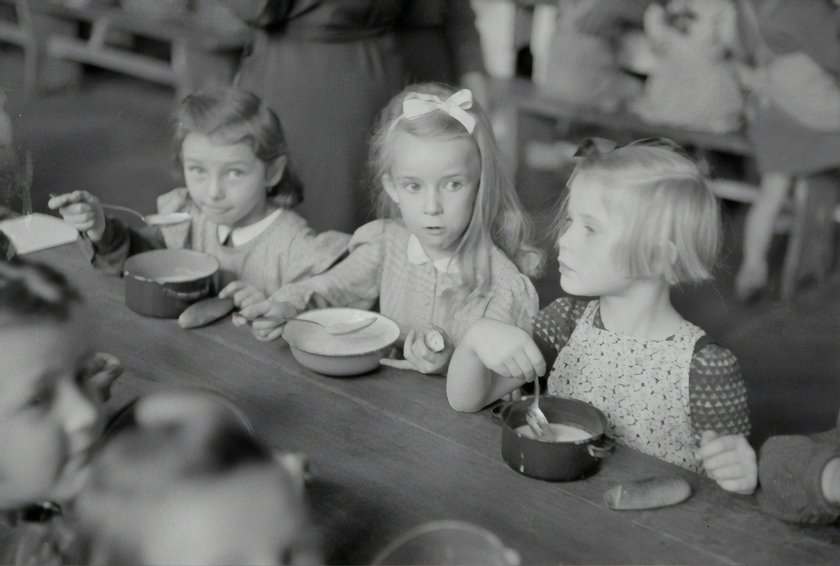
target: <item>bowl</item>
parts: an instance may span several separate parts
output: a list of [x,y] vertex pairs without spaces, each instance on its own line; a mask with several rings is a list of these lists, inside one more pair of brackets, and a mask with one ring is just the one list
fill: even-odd
[[599,409],[583,401],[544,395],[539,400],[540,407],[551,425],[565,425],[579,431],[585,431],[584,438],[564,440],[547,440],[537,439],[523,427],[527,427],[525,415],[533,399],[527,396],[521,400],[501,404],[494,407],[493,413],[502,419],[502,456],[506,463],[514,470],[524,475],[550,481],[568,481],[585,478],[595,472],[601,459],[611,454],[615,447],[615,442],[608,434],[610,429],[605,416]]
[[219,269],[219,263],[217,259],[207,254],[192,250],[178,249],[162,249],[145,252],[129,257],[124,264],[125,290],[125,301],[129,308],[142,315],[164,318],[177,318],[191,304],[210,295],[214,291],[216,275]]
[[300,314],[297,318],[316,321],[326,325],[365,319],[373,317],[377,319],[372,325],[353,333],[342,335],[330,335],[320,326],[309,324],[286,324],[283,333],[283,337],[289,345],[294,358],[303,366],[318,373],[331,376],[350,376],[363,374],[378,368],[380,359],[387,356],[390,348],[400,336],[399,326],[390,319],[380,314],[359,309],[345,308],[326,308],[313,310]]
[[402,534],[394,540],[374,558],[372,564],[377,565],[399,564],[404,565],[452,565],[479,564],[489,566],[516,566],[521,563],[518,552],[505,546],[495,534],[479,526],[467,522],[452,520],[439,520],[420,525]]

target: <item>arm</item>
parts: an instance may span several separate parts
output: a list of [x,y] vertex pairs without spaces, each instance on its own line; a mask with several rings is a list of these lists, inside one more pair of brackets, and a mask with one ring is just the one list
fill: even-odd
[[453,409],[464,412],[474,412],[545,373],[546,365],[539,350],[527,332],[519,328],[484,317],[472,325],[455,351],[450,362],[447,383],[447,397]]
[[831,522],[840,515],[840,445],[840,427],[826,432],[809,436],[779,436],[768,439],[761,448],[759,460],[759,474],[761,485],[757,493],[758,502],[762,511],[788,521],[815,523]]
[[689,377],[689,398],[691,422],[694,434],[700,437],[700,445],[697,455],[707,475],[713,479],[724,489],[738,493],[748,494],[754,492],[757,482],[757,470],[755,453],[746,438],[750,430],[746,388],[735,356],[727,349],[706,340],[699,342],[692,360]]
[[329,231],[318,234],[301,219],[299,219],[300,223],[295,235],[289,242],[287,249],[287,260],[283,273],[283,283],[291,283],[304,280],[327,271],[347,254],[350,235],[335,231]]

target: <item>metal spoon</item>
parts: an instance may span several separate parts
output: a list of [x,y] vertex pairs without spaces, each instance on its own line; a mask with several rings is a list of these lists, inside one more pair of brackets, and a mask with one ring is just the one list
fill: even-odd
[[528,425],[537,438],[541,440],[554,441],[555,437],[551,429],[548,421],[546,417],[539,407],[538,403],[540,390],[539,377],[534,380],[534,398],[532,403],[526,411],[525,418]]
[[328,334],[335,335],[342,335],[354,333],[368,327],[378,320],[375,316],[355,321],[340,322],[333,324],[326,324],[313,320],[301,318],[290,319],[287,323],[296,322],[300,322],[314,324],[323,328]]
[[112,204],[101,203],[101,206],[106,209],[110,209],[134,214],[147,224],[155,226],[176,224],[190,220],[190,214],[186,212],[158,213],[147,215],[143,215],[139,212],[131,208]]

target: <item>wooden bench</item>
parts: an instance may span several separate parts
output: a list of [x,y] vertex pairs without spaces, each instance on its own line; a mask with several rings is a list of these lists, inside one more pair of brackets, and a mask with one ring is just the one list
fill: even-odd
[[[745,134],[741,132],[721,134],[683,129],[647,123],[638,117],[624,112],[607,112],[594,108],[572,104],[543,95],[531,82],[523,79],[511,79],[496,87],[497,97],[514,106],[516,114],[516,153],[513,164],[517,167],[524,162],[526,145],[533,139],[551,139],[556,136],[558,125],[589,126],[597,130],[636,138],[647,137],[667,137],[702,156],[712,152],[752,159],[752,148]],[[834,236],[834,222],[840,222],[840,209],[838,205],[838,189],[840,177],[820,175],[797,178],[789,205],[792,218],[791,229],[787,244],[781,278],[781,297],[789,301],[800,282],[811,278],[820,283],[827,278],[835,256]],[[724,199],[748,203],[754,201],[760,190],[756,183],[742,178],[715,178],[712,185],[715,194]]]
[[[118,7],[98,6],[73,7],[42,0],[14,0],[18,16],[16,29],[8,29],[5,37],[22,40],[28,49],[36,52],[27,58],[26,79],[30,92],[38,87],[43,71],[39,68],[42,63],[59,60],[96,66],[175,88],[179,96],[203,86],[216,83],[231,83],[241,50],[248,43],[250,34],[247,28],[235,21],[218,23],[188,16],[164,18],[124,10]],[[114,36],[150,39],[169,47],[169,56],[166,60],[133,48],[133,42],[113,41]],[[91,27],[87,38],[80,37],[79,30],[83,24]],[[8,5],[10,0],[1,0]]]

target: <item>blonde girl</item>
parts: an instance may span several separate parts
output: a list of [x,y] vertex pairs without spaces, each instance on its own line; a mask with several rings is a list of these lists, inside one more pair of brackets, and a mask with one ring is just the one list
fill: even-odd
[[705,471],[728,491],[751,492],[756,484],[755,454],[744,437],[749,431],[746,389],[733,353],[711,341],[700,328],[682,318],[670,302],[670,287],[708,280],[720,246],[719,206],[697,166],[669,144],[636,144],[584,157],[573,172],[559,216],[558,255],[561,287],[570,295],[595,299],[560,298],[537,315],[533,339],[521,330],[496,321],[482,320],[471,327],[453,356],[447,387],[449,402],[456,410],[475,411],[544,373],[549,366],[548,393],[583,400],[604,411],[619,442],[685,468]]
[[288,152],[280,123],[275,114],[256,96],[248,92],[231,88],[189,94],[180,104],[176,113],[175,143],[177,158],[183,169],[186,186],[158,196],[157,205],[159,213],[188,213],[188,221],[142,230],[129,229],[122,221],[106,217],[98,198],[85,191],[77,191],[52,198],[48,204],[80,231],[83,245],[95,266],[118,275],[127,256],[155,248],[188,248],[204,252],[217,258],[221,266],[221,286],[230,285],[222,295],[239,294],[242,302],[247,297],[263,297],[283,285],[326,270],[345,252],[348,236],[335,232],[316,234],[301,217],[290,209],[302,200],[302,188],[288,169]]
[[[284,286],[267,302],[241,312],[253,321],[252,326],[258,338],[272,339],[279,335],[281,325],[290,317],[316,304],[370,308],[378,299],[381,312],[399,323],[404,339],[404,360],[385,361],[391,365],[432,373],[445,372],[452,350],[468,327],[479,318],[488,317],[527,329],[538,306],[537,294],[528,278],[540,272],[544,254],[531,245],[531,228],[497,148],[487,116],[473,101],[470,90],[455,91],[432,83],[409,86],[384,108],[370,151],[380,219],[361,227],[351,239],[349,257],[325,274],[297,284]],[[425,338],[432,327],[443,336],[443,348],[430,347]]]

